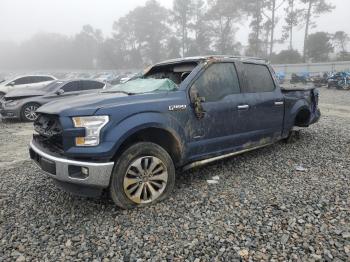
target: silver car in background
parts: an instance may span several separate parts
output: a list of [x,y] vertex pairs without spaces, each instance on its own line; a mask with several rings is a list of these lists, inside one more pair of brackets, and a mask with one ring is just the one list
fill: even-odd
[[73,80],[57,80],[43,87],[31,88],[24,90],[11,91],[0,100],[0,116],[4,119],[19,119],[23,121],[34,121],[37,119],[36,110],[41,106],[49,102],[64,99],[68,97],[97,92],[100,90],[107,88],[107,84],[99,81],[91,80],[80,80],[77,79]]
[[26,75],[22,76],[18,76],[2,82],[0,84],[0,98],[1,98],[9,92],[21,89],[32,88],[38,88],[43,87],[47,85],[56,80],[57,80],[54,76],[48,75]]

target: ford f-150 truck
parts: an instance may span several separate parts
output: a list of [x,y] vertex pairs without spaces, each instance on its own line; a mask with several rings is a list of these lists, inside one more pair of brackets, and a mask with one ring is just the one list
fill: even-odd
[[222,56],[177,59],[160,63],[148,68],[140,78],[111,88],[97,94],[74,97],[44,105],[38,111],[39,116],[34,125],[36,131],[30,144],[30,156],[48,176],[52,177],[58,185],[71,192],[82,195],[97,195],[108,190],[115,204],[122,208],[130,208],[152,204],[168,197],[174,187],[176,171],[185,170],[214,161],[266,146],[283,139],[287,139],[294,127],[306,127],[318,121],[320,117],[318,106],[318,92],[315,88],[283,90],[279,85],[272,68],[265,60],[253,58]]

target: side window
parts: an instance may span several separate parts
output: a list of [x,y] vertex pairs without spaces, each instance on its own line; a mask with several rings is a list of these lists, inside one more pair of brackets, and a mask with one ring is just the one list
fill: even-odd
[[15,85],[21,85],[28,84],[32,83],[32,79],[33,81],[32,77],[23,77],[19,78],[14,81]]
[[73,92],[81,90],[79,88],[79,81],[73,81],[71,82],[70,82],[64,85],[61,89],[65,91],[63,92]]
[[230,63],[218,63],[210,66],[195,82],[192,87],[197,89],[200,96],[205,98],[207,102],[218,101],[229,95],[234,94],[240,93],[240,89],[238,77],[236,71],[234,64]]
[[266,65],[262,65],[245,63],[244,66],[245,72],[247,79],[247,85],[245,90],[243,92],[247,93],[271,92],[275,90],[275,84],[268,68]]
[[44,76],[37,76],[36,79],[36,83],[44,82],[48,81],[52,81],[54,80],[50,77]]
[[99,82],[93,81],[82,81],[82,85],[83,83],[81,90],[87,90],[102,89],[104,86],[104,84]]
[[38,76],[34,76],[32,77],[31,78],[31,83],[38,83],[42,82],[41,78]]

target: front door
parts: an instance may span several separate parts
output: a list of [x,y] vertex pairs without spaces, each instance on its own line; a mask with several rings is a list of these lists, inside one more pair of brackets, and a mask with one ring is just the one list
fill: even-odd
[[201,103],[203,108],[204,113],[202,118],[197,118],[194,112],[187,128],[191,141],[189,144],[189,154],[193,160],[212,154],[218,154],[235,146],[236,141],[234,137],[236,133],[235,130],[239,127],[238,112],[236,109],[239,103],[236,98],[240,91],[240,87],[235,65],[232,63],[214,63],[200,73],[199,77],[195,81],[190,90],[195,91],[206,100]]

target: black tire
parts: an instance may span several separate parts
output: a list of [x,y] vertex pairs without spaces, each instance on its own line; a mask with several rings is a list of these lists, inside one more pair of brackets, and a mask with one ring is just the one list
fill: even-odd
[[[118,159],[114,167],[109,188],[110,195],[115,204],[121,208],[125,209],[129,209],[151,205],[163,200],[169,196],[173,189],[175,184],[175,168],[172,160],[168,152],[158,145],[150,142],[140,142],[131,146],[124,151]],[[156,159],[161,161],[160,165],[154,167],[153,170],[157,170],[159,166],[164,169],[161,173],[162,175],[164,170],[167,172],[167,181],[162,183],[162,188],[158,188],[157,194],[159,194],[155,199],[150,202],[145,203],[144,198],[147,198],[148,195],[153,196],[151,191],[150,193],[150,181],[135,182],[133,185],[129,185],[129,188],[136,187],[143,187],[140,192],[144,190],[149,192],[140,193],[140,202],[135,202],[131,200],[130,189],[126,188],[125,184],[131,171],[134,174],[139,172],[132,169],[135,162],[140,161],[141,165],[146,158],[147,162],[147,167],[143,169],[143,171],[153,166],[151,161],[148,158]],[[149,175],[149,177],[154,177],[159,175],[159,173],[154,175]],[[138,190],[137,188],[134,193],[136,195]],[[136,175],[137,179],[139,179],[140,175]],[[153,185],[151,189],[156,189]]]
[[32,116],[34,117],[29,117],[26,112],[26,110],[31,108],[35,109],[34,108],[38,109],[41,105],[37,103],[30,103],[26,104],[22,107],[21,112],[21,120],[24,121],[29,122],[33,122],[37,119],[37,115],[36,117]]

